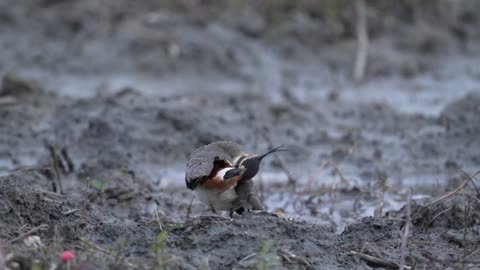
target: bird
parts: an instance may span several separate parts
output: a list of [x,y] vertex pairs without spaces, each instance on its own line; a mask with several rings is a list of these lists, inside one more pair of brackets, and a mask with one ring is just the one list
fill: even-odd
[[245,167],[235,168],[227,159],[221,159],[216,155],[213,162],[213,167],[209,175],[201,179],[197,184],[200,187],[194,188],[201,202],[209,206],[214,214],[216,210],[232,210],[232,203],[230,203],[238,197],[234,189],[240,179],[241,180],[246,170]]
[[236,156],[234,158],[233,163],[235,166],[237,168],[241,166],[245,167],[247,169],[245,174],[242,179],[250,179],[252,178],[258,173],[262,159],[271,154],[275,152],[282,151],[286,151],[286,149],[280,149],[284,146],[279,146],[261,155],[255,154],[240,153]]
[[195,150],[190,156],[186,169],[185,180],[187,188],[193,190],[196,194],[200,201],[210,207],[213,213],[217,210],[229,210],[232,217],[234,211],[240,214],[244,212],[244,207],[248,204],[254,210],[264,211],[265,210],[258,197],[252,178],[258,173],[262,159],[273,152],[280,151],[286,151],[281,146],[273,149],[264,154],[259,155],[246,153],[239,144],[231,141],[218,141],[203,146]]

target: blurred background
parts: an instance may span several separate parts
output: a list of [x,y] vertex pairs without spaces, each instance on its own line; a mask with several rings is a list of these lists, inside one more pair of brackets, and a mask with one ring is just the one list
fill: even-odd
[[[466,81],[455,78],[461,74],[475,78],[478,74],[475,57],[479,51],[479,2],[472,0],[451,1],[447,0],[357,1],[313,0],[292,1],[282,0],[241,1],[237,0],[217,1],[184,0],[131,1],[63,0],[17,1],[1,0],[1,73],[15,71],[39,79],[61,92],[77,96],[103,88],[110,90],[132,85],[151,94],[167,95],[171,93],[201,91],[246,92],[273,92],[275,97],[288,89],[304,100],[309,96],[350,87],[349,79],[375,81],[376,88],[367,84],[363,93],[376,92],[377,98],[388,99],[389,94],[396,92],[416,92],[413,85],[403,86],[398,80],[426,81],[429,75],[433,77],[427,88],[448,75],[468,85]],[[358,50],[365,50],[368,55],[360,79],[354,72]],[[407,107],[428,98],[416,93],[415,98],[401,105]],[[357,39],[364,31],[368,45],[358,44]],[[450,92],[438,96],[452,96]],[[379,85],[389,79],[388,85]]]
[[[117,0],[0,0],[0,75],[3,79],[0,91],[0,175],[6,175],[15,170],[49,163],[49,152],[45,146],[52,144],[67,151],[76,168],[64,187],[73,191],[81,179],[96,179],[113,189],[156,190],[170,186],[183,188],[185,166],[189,153],[199,146],[218,140],[233,140],[242,144],[250,152],[262,152],[272,146],[285,145],[291,150],[267,161],[259,177],[259,185],[270,209],[293,209],[289,186],[325,194],[314,203],[333,202],[335,192],[367,191],[384,193],[388,189],[400,196],[385,203],[395,208],[405,201],[404,188],[414,186],[419,194],[434,193],[461,182],[461,170],[471,173],[480,167],[480,120],[480,2],[475,0],[404,0],[400,1],[378,0],[258,0],[254,1],[162,0],[139,1]],[[288,193],[285,200],[281,192],[267,192],[273,185]],[[307,208],[311,201],[304,203],[303,211],[318,211]],[[369,208],[359,215],[373,214],[373,208]],[[133,180],[123,175],[122,171],[134,176]],[[354,196],[349,207],[359,199]]]

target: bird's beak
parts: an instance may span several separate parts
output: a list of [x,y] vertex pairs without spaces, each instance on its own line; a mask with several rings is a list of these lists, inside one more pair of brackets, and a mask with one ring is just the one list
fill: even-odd
[[225,173],[224,178],[225,180],[238,176],[242,174],[246,171],[246,168],[242,167],[240,168],[233,168],[229,170]]
[[289,151],[286,149],[280,149],[284,147],[284,145],[282,145],[280,146],[275,148],[271,150],[266,153],[259,156],[258,155],[258,160],[260,161],[265,157],[270,154],[275,153],[273,152]]

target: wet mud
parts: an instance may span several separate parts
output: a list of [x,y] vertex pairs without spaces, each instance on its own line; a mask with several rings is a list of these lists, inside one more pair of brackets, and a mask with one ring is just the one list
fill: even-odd
[[[476,178],[465,184],[466,175],[480,170],[480,102],[477,15],[469,13],[476,1],[457,6],[458,19],[447,25],[428,23],[432,14],[426,13],[422,27],[412,28],[401,19],[385,25],[381,16],[370,16],[383,27],[374,27],[371,60],[366,81],[357,86],[349,78],[355,42],[348,8],[337,22],[320,19],[323,10],[295,8],[293,13],[273,13],[262,6],[188,6],[144,1],[126,7],[126,1],[0,1],[1,38],[0,137],[0,263],[12,269],[32,269],[32,263],[49,270],[52,265],[63,267],[58,255],[66,248],[75,251],[74,269],[399,269],[401,264],[420,269],[475,269],[480,264],[480,219]],[[196,148],[217,140],[234,140],[254,154],[282,144],[290,151],[266,158],[254,181],[268,213],[250,212],[230,218],[225,215],[212,215],[185,186],[184,177],[188,155]],[[460,186],[464,188],[433,204],[438,198]],[[323,22],[326,31],[317,31],[317,24]],[[391,11],[402,18],[403,8]],[[240,9],[243,16],[229,16]]]

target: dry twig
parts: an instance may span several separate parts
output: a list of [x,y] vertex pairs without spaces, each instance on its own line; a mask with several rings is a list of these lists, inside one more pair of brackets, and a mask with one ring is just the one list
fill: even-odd
[[328,161],[323,160],[319,167],[310,174],[308,178],[308,182],[306,186],[309,190],[313,185],[313,183],[316,175],[320,172],[328,165]]
[[470,200],[468,200],[467,203],[467,205],[465,205],[464,212],[464,228],[463,237],[463,241],[462,245],[464,250],[464,258],[467,254],[467,236],[468,222],[468,218],[470,210]]
[[449,207],[443,210],[438,213],[433,217],[432,218],[429,222],[429,224],[430,226],[437,217],[438,219],[438,217],[452,209],[452,206]]
[[336,173],[340,178],[341,182],[345,183],[343,184],[348,184],[348,180],[346,179],[341,171],[336,164],[330,161],[327,161],[329,166],[333,169],[334,173]]
[[191,210],[192,205],[194,197],[193,196],[187,208],[186,217],[186,222],[188,222],[190,220]]
[[[311,174],[310,174],[307,186],[309,188],[311,187],[315,176],[316,175],[320,172],[327,167],[330,167],[333,171],[334,175],[338,175],[342,184],[348,185],[349,181],[345,177],[341,171],[337,164],[329,160],[324,160],[316,170]],[[348,154],[342,161],[347,157],[351,155],[356,146],[357,145],[353,145],[348,151]]]
[[63,194],[63,189],[60,177],[60,173],[59,169],[60,165],[60,161],[56,152],[55,146],[49,143],[48,148],[50,153],[50,157],[52,161],[52,165],[54,170],[54,178],[55,184],[54,189],[53,191],[58,193]]
[[245,262],[249,260],[257,255],[257,253],[252,253],[248,255],[243,258],[239,261],[239,264],[243,266]]
[[465,254],[464,253],[464,257],[459,261],[466,261],[472,257],[478,252],[480,251],[480,246],[477,246],[476,248],[469,252]]
[[59,199],[63,199],[68,198],[66,197],[68,196],[57,193],[49,191],[39,189],[38,191],[42,193],[43,195],[48,196],[54,197]]
[[[259,187],[258,192],[258,198],[260,202],[261,205],[263,206],[265,202],[265,189],[264,180],[261,173],[259,173],[257,178],[257,182]],[[255,136],[253,145],[253,149],[255,153],[258,153],[258,147],[261,134],[260,130],[257,128],[255,132]]]
[[469,178],[469,174],[464,171],[465,170],[459,169],[460,172],[466,177],[470,179],[472,184],[474,187],[477,193],[478,198],[480,198],[480,191],[477,186],[473,180],[474,177],[470,178]]
[[81,209],[76,208],[74,209],[73,209],[63,213],[65,216],[68,215],[72,214],[80,210]]
[[461,258],[451,259],[444,259],[438,258],[427,252],[422,252],[421,256],[417,255],[414,255],[416,258],[423,259],[425,258],[432,262],[436,263],[440,263],[443,267],[443,269],[450,268],[455,269],[462,268],[464,267],[459,267],[455,265],[458,264],[479,264],[480,262],[480,261],[476,260],[468,260],[475,255],[479,250],[480,252],[480,247],[478,247],[465,255],[467,256],[462,256]]
[[65,161],[67,165],[67,171],[64,172],[68,173],[72,173],[75,169],[74,164],[65,147],[61,149],[61,155]]
[[6,268],[5,265],[5,261],[6,263],[5,257],[3,253],[3,249],[1,241],[0,244],[0,269],[4,269]]
[[407,249],[407,243],[410,232],[411,214],[411,191],[409,188],[408,195],[408,196],[406,208],[406,221],[404,233],[402,237],[401,247],[401,251],[400,270],[406,269],[405,268],[405,261]]
[[[368,263],[369,263],[382,267],[393,269],[399,269],[400,267],[399,263],[389,261],[379,258],[369,255],[361,253],[354,251],[350,251],[350,255],[351,254],[360,258],[364,260]],[[412,268],[408,266],[404,266],[404,269],[410,269]]]
[[[294,192],[296,189],[296,178],[294,177],[293,176],[288,169],[285,163],[275,151],[273,154],[275,157],[280,166],[280,168],[286,175],[288,180],[288,184],[292,186]],[[270,148],[274,148],[273,143],[269,136],[266,134],[264,134],[264,137],[268,144]]]
[[[24,220],[21,216],[16,210],[15,208],[7,198],[4,198],[5,203],[7,203],[11,210],[16,216],[18,220],[19,220],[21,224],[25,224]],[[1,194],[0,197],[3,197]]]
[[10,96],[4,96],[0,97],[0,106],[4,106],[18,104],[18,100],[14,97]]
[[[118,254],[116,255],[112,254],[111,251],[105,249],[89,241],[80,238],[80,241],[87,247],[82,247],[85,249],[92,248],[97,251],[106,255],[112,259],[114,260],[118,260],[119,258]],[[139,267],[129,262],[122,256],[121,255],[120,261],[125,264],[129,267],[133,269],[139,269]]]
[[363,80],[365,76],[365,72],[366,68],[368,52],[369,41],[368,36],[367,23],[366,4],[364,0],[355,0],[355,8],[357,20],[356,24],[357,44],[357,48],[354,66],[354,70],[353,75],[355,82],[359,82]]
[[282,249],[278,250],[277,254],[286,261],[290,263],[292,263],[292,259],[294,261],[296,261],[305,266],[305,269],[310,270],[315,269],[310,262],[306,260],[306,259],[295,254],[285,249]]
[[23,239],[31,234],[32,234],[43,229],[49,228],[47,224],[42,224],[38,226],[28,231],[13,239],[12,239],[5,243],[7,244],[11,244],[15,242],[19,241]]
[[480,174],[480,170],[479,170],[472,176],[468,176],[466,180],[458,187],[454,190],[444,195],[430,203],[425,206],[425,207],[429,207],[438,203],[452,196],[467,186],[468,182],[473,181],[474,178],[479,174]]

